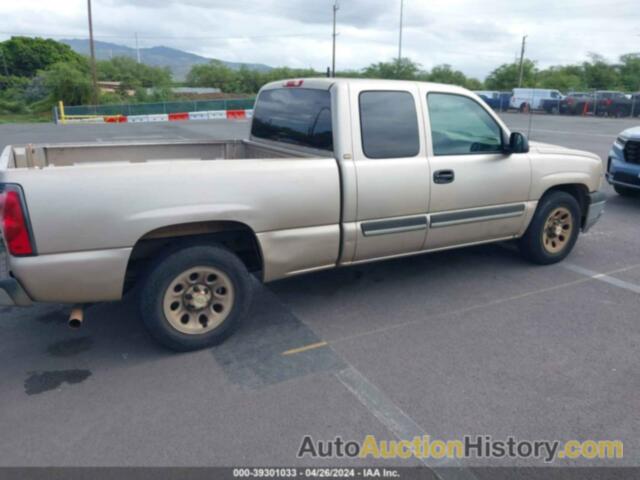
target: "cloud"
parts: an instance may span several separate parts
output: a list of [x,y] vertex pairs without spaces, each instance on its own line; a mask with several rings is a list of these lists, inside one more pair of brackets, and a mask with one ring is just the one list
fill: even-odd
[[[482,78],[501,63],[513,61],[519,50],[522,35],[528,34],[527,55],[542,67],[558,64],[579,63],[593,50],[612,60],[637,48],[638,32],[637,0],[563,0],[547,0],[514,2],[510,0],[451,0],[443,1],[405,0],[403,53],[426,68],[447,63],[471,76]],[[137,0],[94,0],[94,28],[97,39],[133,46],[136,31],[142,47],[164,45],[215,58],[235,61],[324,69],[331,63],[331,25],[333,0]],[[339,0],[337,63],[338,69],[358,69],[374,62],[389,60],[397,55],[400,0]],[[10,32],[38,33],[45,36],[86,37],[86,2],[82,0],[49,1],[43,0],[21,0],[21,2],[1,2],[0,13],[4,27],[0,37],[7,38]]]

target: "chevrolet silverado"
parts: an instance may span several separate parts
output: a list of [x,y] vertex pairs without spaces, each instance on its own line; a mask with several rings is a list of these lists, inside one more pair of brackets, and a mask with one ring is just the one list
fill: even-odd
[[[153,337],[169,348],[182,351],[203,348],[224,340],[247,314],[251,299],[251,274],[266,282],[319,270],[491,242],[517,240],[524,257],[537,264],[551,264],[566,258],[581,232],[590,228],[603,212],[604,196],[598,192],[604,174],[601,159],[595,154],[528,141],[524,135],[511,131],[477,95],[455,86],[403,81],[322,78],[288,80],[264,85],[257,98],[249,138],[239,141],[160,142],[22,145],[5,147],[0,160],[0,183],[3,231],[11,276],[0,282],[0,304],[26,306],[38,301],[76,304],[75,312],[86,303],[120,300],[130,289],[139,295],[140,317]],[[82,312],[71,319],[78,325]]]

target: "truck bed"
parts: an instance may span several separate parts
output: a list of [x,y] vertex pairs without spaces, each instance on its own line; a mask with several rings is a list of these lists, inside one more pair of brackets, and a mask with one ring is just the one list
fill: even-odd
[[135,142],[56,144],[32,145],[21,145],[9,147],[7,168],[42,168],[52,166],[70,166],[84,164],[102,164],[106,162],[119,162],[134,163],[158,161],[195,160],[249,159],[310,157],[315,156],[297,150],[262,145],[248,140],[203,140],[197,141]]
[[[33,234],[36,256],[9,257],[9,268],[34,300],[76,303],[92,298],[96,301],[116,300],[121,297],[126,270],[134,247],[146,239],[160,238],[168,231],[196,230],[201,233],[221,228],[247,229],[254,235],[265,258],[263,278],[267,280],[281,278],[300,271],[334,266],[338,260],[340,237],[340,180],[337,162],[330,152],[314,152],[286,145],[280,147],[246,140],[210,141],[69,144],[65,145],[34,145],[6,147],[0,158],[0,183],[19,185],[23,193]],[[54,288],[63,279],[67,288]]]

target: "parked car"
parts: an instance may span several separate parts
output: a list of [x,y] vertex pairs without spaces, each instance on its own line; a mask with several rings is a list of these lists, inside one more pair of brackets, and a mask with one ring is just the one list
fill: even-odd
[[[537,264],[558,263],[570,253],[581,231],[587,231],[598,219],[604,208],[604,195],[598,192],[604,167],[596,154],[527,141],[523,134],[510,131],[497,114],[466,89],[449,85],[383,80],[322,78],[289,80],[265,85],[257,96],[249,139],[235,140],[7,146],[0,157],[3,212],[2,221],[12,276],[0,282],[0,304],[28,305],[35,301],[80,304],[117,300],[138,284],[140,316],[153,337],[171,349],[188,350],[206,347],[224,339],[249,311],[252,287],[250,271],[266,282],[335,267],[516,238],[524,257]],[[71,318],[75,326],[81,324],[80,308]]]
[[598,116],[612,116],[613,112],[611,108],[614,102],[629,100],[628,99],[625,93],[617,91],[597,91],[596,94],[596,105],[595,114]]
[[548,113],[553,114],[557,114],[562,113],[562,108],[564,100],[565,99],[558,98],[554,99],[546,99],[542,100],[541,105],[541,109]]
[[640,116],[640,93],[635,93],[630,95],[625,94],[621,96],[618,95],[609,99],[602,107],[602,111],[608,116],[619,118],[624,117],[635,117]]
[[608,157],[608,164],[606,176],[607,180],[614,188],[617,193],[624,196],[640,195],[640,127],[635,127],[624,131],[620,133],[613,144]]
[[474,91],[478,96],[484,100],[486,104],[496,111],[508,111],[510,104],[511,92],[489,91]]
[[552,100],[560,100],[564,98],[560,91],[552,89],[526,88],[514,88],[510,103],[510,107],[518,110],[522,112],[530,110],[538,110],[542,109],[542,102],[547,99]]
[[576,103],[575,109],[577,114],[590,114],[602,117],[612,115],[611,105],[616,101],[621,100],[626,100],[627,98],[623,92],[613,91],[595,91],[585,97]]
[[555,114],[569,114],[574,115],[578,113],[582,113],[582,111],[578,111],[578,104],[582,101],[587,100],[592,94],[584,92],[570,92],[564,98],[548,99],[543,100],[542,105],[542,109],[548,113]]
[[584,104],[589,101],[593,99],[593,93],[587,92],[569,92],[566,97],[561,103],[561,113],[565,114],[574,115],[578,115],[583,113],[584,109]]

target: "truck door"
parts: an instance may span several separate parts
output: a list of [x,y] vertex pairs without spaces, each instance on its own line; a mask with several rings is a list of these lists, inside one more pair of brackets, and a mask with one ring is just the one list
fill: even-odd
[[427,87],[420,87],[428,119],[427,126],[428,152],[431,170],[430,226],[425,245],[426,250],[512,237],[521,231],[527,209],[531,178],[530,155],[523,153],[510,155],[503,153],[503,143],[508,141],[505,130],[492,113],[472,97],[461,94],[448,92],[428,91]]
[[357,179],[356,247],[354,261],[399,255],[422,250],[426,235],[430,179],[424,137],[424,119],[418,89],[414,82],[385,84],[382,90],[378,82],[355,82],[350,85],[354,163]]

